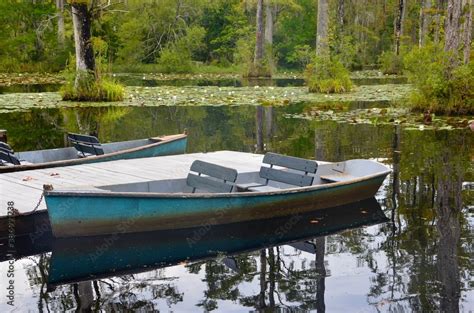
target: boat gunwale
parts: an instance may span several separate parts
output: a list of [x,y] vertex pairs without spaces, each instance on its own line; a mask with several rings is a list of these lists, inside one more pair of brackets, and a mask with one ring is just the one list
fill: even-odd
[[361,176],[355,179],[337,182],[300,187],[288,188],[271,191],[251,191],[224,193],[171,193],[149,192],[119,192],[107,191],[99,192],[96,190],[69,190],[65,189],[61,190],[44,190],[44,196],[49,197],[73,196],[76,197],[93,197],[140,198],[153,198],[186,199],[190,198],[193,199],[205,198],[203,199],[218,198],[253,197],[258,196],[266,196],[290,194],[294,194],[319,190],[323,190],[357,183],[371,180],[380,177],[386,176],[393,171],[386,166],[376,161],[370,161],[384,166],[388,170],[369,175]]
[[[14,172],[48,168],[52,167],[56,167],[77,165],[81,164],[85,160],[99,160],[124,154],[131,153],[148,149],[164,144],[187,138],[187,133],[181,134],[167,135],[159,137],[151,137],[145,139],[151,140],[155,140],[155,142],[132,148],[117,151],[101,155],[90,156],[86,158],[69,159],[47,162],[26,164],[10,166],[0,166],[0,174]],[[141,138],[136,140],[142,140]],[[167,139],[167,137],[171,137]]]

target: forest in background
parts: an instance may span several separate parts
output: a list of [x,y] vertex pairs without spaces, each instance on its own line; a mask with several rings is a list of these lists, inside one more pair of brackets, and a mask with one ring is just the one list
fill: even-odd
[[[353,88],[347,71],[369,68],[380,68],[384,74],[405,74],[418,86],[419,94],[411,97],[415,107],[434,111],[472,113],[474,81],[471,58],[472,0],[253,0],[69,0],[30,0],[26,1],[2,0],[0,4],[0,23],[4,26],[0,36],[0,72],[49,72],[66,71],[77,73],[78,64],[86,63],[84,69],[95,73],[91,80],[98,80],[102,72],[221,73],[225,72],[238,73],[250,77],[269,77],[283,71],[304,72],[310,92],[347,92]],[[90,35],[87,40],[93,49],[82,54],[92,56],[91,62],[78,62],[74,34],[79,28],[74,27],[72,11],[82,7],[90,22]],[[86,100],[91,95],[77,96],[79,73],[71,90],[66,90],[64,99]],[[123,90],[111,84],[98,87],[112,90],[105,93],[118,96],[106,100],[123,99]],[[98,95],[95,100],[104,98]]]
[[[240,66],[254,55],[257,0],[121,0],[97,4],[92,26],[93,44],[97,55],[124,71],[139,70],[141,64],[156,64],[155,70],[167,72],[190,72],[199,64],[220,67]],[[351,70],[382,63],[382,54],[400,49],[403,54],[413,47],[443,40],[447,0],[362,0],[335,0],[329,1],[329,45],[332,52],[338,55],[343,64]],[[70,7],[64,0],[1,0],[0,5],[0,20],[3,30],[0,34],[0,71],[7,72],[40,71],[59,71],[66,67],[70,56],[74,54],[74,40]],[[317,0],[271,0],[264,3],[265,17],[265,42],[277,68],[301,70],[310,62],[316,42],[317,16]],[[401,1],[403,5],[399,33],[400,45],[397,49],[396,27]]]

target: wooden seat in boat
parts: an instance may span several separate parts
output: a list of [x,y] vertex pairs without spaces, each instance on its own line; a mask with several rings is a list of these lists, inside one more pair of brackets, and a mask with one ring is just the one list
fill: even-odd
[[74,147],[78,152],[79,157],[85,157],[97,155],[103,155],[104,151],[97,137],[93,136],[84,135],[80,134],[68,133],[68,140]]
[[1,142],[0,140],[0,151],[4,151],[12,153],[14,153],[13,148],[12,150],[11,146],[4,142]]
[[191,166],[190,171],[198,174],[189,173],[186,181],[187,185],[193,188],[192,193],[196,192],[196,189],[203,190],[210,192],[220,192],[227,193],[232,191],[238,174],[236,170],[218,165],[198,160],[195,160]]
[[3,166],[5,162],[13,165],[19,165],[21,164],[19,159],[16,157],[12,151],[8,151],[5,149],[1,149],[0,152],[0,161]]
[[[268,185],[269,181],[273,181],[282,183],[293,186],[303,187],[312,185],[315,176],[307,175],[316,173],[319,164],[315,161],[273,153],[266,153],[262,162],[271,166],[262,166],[258,175],[265,180],[265,184],[255,184],[239,185],[239,188],[254,191],[272,191],[282,189]],[[278,169],[273,167],[278,166],[285,169]]]

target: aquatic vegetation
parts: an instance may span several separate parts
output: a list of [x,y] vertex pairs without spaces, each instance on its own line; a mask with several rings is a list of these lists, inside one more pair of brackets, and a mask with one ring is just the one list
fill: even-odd
[[68,82],[61,88],[60,92],[64,101],[119,101],[123,100],[124,94],[124,87],[117,83],[108,79],[99,79],[101,80],[88,81],[82,84],[76,89],[72,83]]
[[304,102],[311,103],[346,102],[361,101],[368,102],[391,101],[399,101],[403,99],[414,89],[409,85],[372,85],[356,87],[352,92],[343,94],[314,94],[308,93],[306,87],[262,87],[258,86],[250,87],[221,87],[213,86],[199,87],[195,86],[175,87],[170,86],[154,87],[125,87],[125,95],[123,101],[109,102],[94,102],[82,103],[71,101],[61,101],[61,94],[52,92],[7,94],[0,95],[0,111],[24,111],[33,108],[48,108],[86,106],[140,106],[187,106],[206,105],[210,106],[233,105],[271,105],[278,106]]
[[342,63],[335,59],[323,58],[315,57],[312,63],[307,66],[305,74],[309,92],[314,93],[342,93],[351,91],[353,87],[349,72]]
[[400,55],[396,55],[394,52],[390,51],[384,51],[380,56],[379,58],[379,62],[381,66],[381,70],[384,74],[397,75],[401,75],[403,72],[404,66],[403,61],[403,57]]
[[468,114],[474,114],[474,63],[470,62],[467,64],[458,65],[453,67],[450,60],[451,56],[444,51],[441,46],[430,45],[425,47],[413,49],[406,57],[406,63],[409,79],[417,89],[410,95],[410,100],[411,108],[415,111],[429,112],[439,114],[455,114],[459,115]]
[[65,82],[65,78],[60,74],[44,73],[0,73],[0,86],[22,85],[43,84],[61,84]]
[[445,130],[456,129],[463,129],[469,127],[469,121],[468,117],[449,117],[437,116],[433,114],[427,120],[426,115],[417,113],[412,113],[409,108],[398,108],[394,107],[357,109],[351,110],[343,109],[336,107],[312,106],[298,114],[286,114],[286,118],[293,118],[311,120],[333,120],[341,123],[358,124],[385,125],[400,125],[407,129],[427,130],[432,129]]

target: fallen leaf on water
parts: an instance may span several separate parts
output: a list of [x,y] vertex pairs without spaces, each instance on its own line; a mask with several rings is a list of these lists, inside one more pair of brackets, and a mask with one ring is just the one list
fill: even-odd
[[29,176],[25,177],[21,180],[25,181],[28,181],[33,180],[33,177]]
[[320,222],[317,220],[310,220],[311,225],[312,224],[316,224]]

